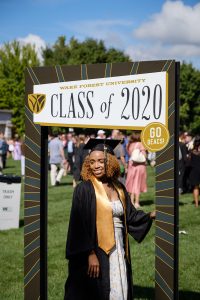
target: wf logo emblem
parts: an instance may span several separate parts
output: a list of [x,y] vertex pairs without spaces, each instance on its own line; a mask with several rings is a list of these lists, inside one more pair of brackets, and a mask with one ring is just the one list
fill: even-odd
[[41,112],[45,105],[46,99],[46,95],[44,94],[29,94],[28,97],[28,105],[30,109],[32,112],[37,114]]

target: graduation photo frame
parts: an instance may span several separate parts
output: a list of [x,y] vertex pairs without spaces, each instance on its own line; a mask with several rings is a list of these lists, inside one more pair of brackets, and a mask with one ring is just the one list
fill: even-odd
[[173,60],[162,60],[158,61],[92,64],[76,66],[63,66],[27,68],[25,72],[26,87],[25,106],[25,146],[26,144],[24,215],[25,222],[24,233],[24,300],[47,299],[47,205],[48,175],[48,126],[71,127],[142,130],[141,140],[146,149],[156,153],[156,162],[155,171],[156,175],[155,192],[156,219],[155,242],[155,299],[178,299],[178,165],[179,103],[179,63]]

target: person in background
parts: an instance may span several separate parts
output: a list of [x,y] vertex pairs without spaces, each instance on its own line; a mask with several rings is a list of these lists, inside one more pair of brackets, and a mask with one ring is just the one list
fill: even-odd
[[193,150],[194,138],[192,134],[193,133],[187,132],[184,133],[184,138],[188,153],[192,150]]
[[200,176],[200,135],[196,136],[194,140],[193,149],[190,154],[190,161],[191,169],[189,177],[192,187],[193,193],[193,197],[195,205],[197,208],[199,205],[199,194]]
[[156,154],[157,153],[148,151],[147,156],[147,160],[149,164],[152,168],[155,167],[156,163]]
[[[139,201],[141,192],[147,192],[147,182],[146,184],[147,177],[146,166],[146,162],[142,163],[132,162],[134,161],[129,160],[127,176],[126,181],[126,188],[127,190],[130,194],[131,201],[135,208],[139,208],[140,207],[140,203]],[[146,151],[142,144],[140,140],[140,133],[138,132],[133,132],[131,136],[128,144],[127,149],[130,157],[132,152],[135,149],[139,149],[146,158]]]
[[18,136],[17,135],[14,139],[14,149],[12,155],[13,153],[13,159],[16,160],[21,160],[21,143]]
[[191,170],[190,159],[190,154],[193,148],[194,139],[193,135],[189,132],[185,132],[182,134],[180,134],[179,139],[183,143],[185,144],[186,153],[186,157],[184,169],[183,182],[183,193],[188,193],[192,192],[192,188],[191,184],[190,179],[189,180]]
[[61,136],[61,138],[60,138],[63,144],[64,154],[66,161],[66,163],[64,165],[64,170],[65,168],[64,175],[65,177],[68,173],[70,166],[68,160],[68,149],[67,136],[64,132]]
[[12,157],[13,158],[14,144],[14,140],[13,139],[9,139],[8,141],[7,139],[8,147],[8,157]]
[[92,133],[86,136],[86,142],[91,138],[95,138],[96,136],[96,134],[94,133]]
[[105,131],[103,130],[98,130],[97,135],[97,137],[95,138],[100,139],[105,139],[106,138]]
[[2,159],[3,169],[7,168],[6,167],[6,163],[7,157],[9,146],[4,136],[3,146],[2,149],[3,150],[2,153]]
[[182,132],[180,132],[179,137],[179,194],[183,194],[186,190],[185,186],[184,185],[185,171],[188,158],[187,157],[187,148],[184,142],[184,133]]
[[123,142],[122,144],[124,149],[125,155],[125,161],[128,167],[129,155],[127,150],[127,146],[129,141],[127,136],[122,133],[120,134],[122,134],[122,138]]
[[120,172],[119,181],[125,185],[126,176],[127,170],[127,165],[125,159],[125,153],[123,145],[123,137],[122,133],[118,130],[114,129],[116,130],[112,130],[111,139],[116,140],[121,140],[121,142],[115,147],[114,152],[114,153],[118,160],[120,168]]
[[4,134],[1,130],[0,132],[0,176],[2,174],[3,166],[3,162],[2,158],[3,150],[4,136]]
[[117,129],[113,129],[111,133],[110,139],[117,139],[117,138],[119,134],[119,130]]
[[62,141],[58,138],[58,134],[57,133],[53,133],[55,134],[52,134],[52,138],[50,141],[48,145],[49,155],[49,162],[51,167],[50,176],[51,180],[51,184],[52,186],[59,185],[62,177],[64,173],[64,164],[66,163],[66,159],[65,159]]
[[73,161],[74,151],[73,136],[72,133],[68,133],[67,136],[67,152],[68,158],[67,160],[69,164],[70,170],[70,172],[69,173],[73,175],[73,163],[74,165]]
[[75,136],[74,139],[74,157],[73,176],[73,187],[75,188],[78,183],[81,179],[81,171],[84,159],[88,154],[88,150],[84,149],[86,138],[84,134],[80,134],[79,136]]
[[21,140],[21,176],[24,177],[25,175],[25,138],[24,136]]
[[79,153],[80,141],[79,137],[75,135],[75,136],[72,137],[74,153],[73,160],[73,188],[75,188],[77,184],[80,179],[80,160]]
[[48,137],[48,170],[51,171],[50,159],[49,146],[50,141],[55,137],[53,136],[52,132],[49,132]]
[[6,163],[8,150],[9,146],[4,136],[4,134],[2,131],[0,135],[1,137],[0,136],[1,143],[0,148],[0,152],[2,164],[2,169],[5,169],[6,167]]

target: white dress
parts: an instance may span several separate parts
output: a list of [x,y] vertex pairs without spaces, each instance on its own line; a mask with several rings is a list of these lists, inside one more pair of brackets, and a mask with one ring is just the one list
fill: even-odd
[[110,273],[110,300],[127,300],[128,291],[127,276],[126,266],[125,259],[125,254],[124,247],[123,234],[124,226],[122,221],[122,217],[124,213],[122,204],[120,200],[116,200],[111,202],[113,214],[113,218],[115,235],[115,239],[116,245],[115,249],[111,252],[109,259]]

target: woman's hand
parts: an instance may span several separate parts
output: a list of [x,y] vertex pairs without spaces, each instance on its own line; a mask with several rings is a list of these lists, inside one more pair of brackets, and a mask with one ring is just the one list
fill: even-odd
[[150,218],[153,219],[157,218],[156,217],[156,211],[152,211],[150,214]]
[[97,278],[99,277],[100,268],[99,265],[99,261],[94,251],[92,251],[88,258],[88,274],[90,277]]

